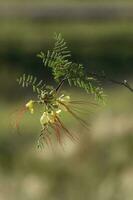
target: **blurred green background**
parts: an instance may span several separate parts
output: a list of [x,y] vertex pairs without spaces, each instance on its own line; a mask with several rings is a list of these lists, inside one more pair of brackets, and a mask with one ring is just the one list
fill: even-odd
[[[41,62],[36,56],[40,51],[45,51],[52,47],[53,37],[54,32],[61,33],[65,38],[72,53],[74,60],[85,65],[87,71],[90,70],[99,73],[104,70],[106,74],[118,80],[128,79],[132,85],[133,67],[133,4],[132,0],[122,0],[124,1],[108,0],[104,1],[100,0],[48,0],[36,0],[28,1],[12,0],[8,1],[0,0],[0,108],[0,200],[73,200],[82,200],[86,199],[93,200],[133,200],[133,163],[132,159],[133,145],[133,116],[132,107],[133,97],[132,93],[122,87],[110,85],[105,82],[105,92],[108,96],[108,101],[106,106],[92,108],[90,104],[83,107],[79,107],[82,111],[92,109],[90,113],[81,115],[90,123],[90,131],[86,130],[78,123],[68,116],[63,116],[63,120],[67,127],[79,137],[79,141],[75,143],[64,137],[63,140],[64,148],[53,142],[53,147],[46,147],[41,151],[37,150],[36,146],[36,142],[39,135],[40,127],[39,121],[40,115],[40,110],[33,116],[26,114],[20,125],[20,135],[11,125],[16,111],[32,97],[30,90],[23,90],[17,85],[16,80],[23,72],[35,74],[44,79],[46,83],[52,83],[51,72],[44,68]],[[81,91],[70,88],[65,87],[66,94],[70,94],[73,99],[88,99],[88,96]]]

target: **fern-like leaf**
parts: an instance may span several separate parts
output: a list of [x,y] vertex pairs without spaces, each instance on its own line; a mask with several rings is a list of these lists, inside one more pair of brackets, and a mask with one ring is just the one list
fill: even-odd
[[59,81],[58,82],[65,78],[67,79],[70,86],[73,85],[77,87],[83,88],[87,93],[94,95],[97,100],[104,101],[105,97],[103,90],[100,85],[98,81],[94,78],[96,77],[89,77],[87,76],[83,65],[81,64],[73,63],[71,60],[71,55],[66,43],[64,39],[61,34],[55,34],[54,38],[55,40],[55,42],[53,50],[48,50],[46,54],[45,54],[42,52],[38,55],[43,61],[45,67],[48,67],[52,69],[52,71],[55,81]]
[[17,79],[17,81],[19,84],[20,85],[23,87],[30,87],[28,86],[32,87],[33,92],[35,92],[39,94],[43,91],[44,91],[44,90],[46,86],[41,79],[41,81],[38,81],[36,77],[34,77],[31,75],[27,75],[23,74],[20,78]]
[[73,63],[68,59],[71,57],[70,51],[69,51],[65,41],[64,40],[61,34],[58,34],[57,36],[56,32],[54,36],[55,42],[55,44],[52,51],[48,50],[46,54],[45,54],[42,52],[41,51],[39,55],[38,53],[38,57],[40,57],[43,61],[45,67],[48,67],[52,69],[53,75],[55,80],[59,81],[62,76],[63,78],[64,74],[64,68],[69,66]]

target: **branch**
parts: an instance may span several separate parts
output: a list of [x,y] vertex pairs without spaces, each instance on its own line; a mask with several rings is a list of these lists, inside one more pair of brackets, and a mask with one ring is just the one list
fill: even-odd
[[105,74],[99,75],[96,73],[89,73],[89,76],[92,76],[98,79],[99,80],[105,81],[104,80],[115,84],[120,85],[125,87],[132,92],[133,92],[133,89],[130,85],[127,80],[119,81],[113,79],[106,76]]
[[63,85],[66,79],[65,77],[59,84],[55,90],[56,92],[60,92],[59,91]]

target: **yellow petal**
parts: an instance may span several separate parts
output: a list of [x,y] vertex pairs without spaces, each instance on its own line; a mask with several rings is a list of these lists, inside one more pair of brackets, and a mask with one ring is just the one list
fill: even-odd
[[61,109],[60,109],[56,111],[56,114],[59,114],[61,111]]
[[48,124],[49,120],[48,116],[46,112],[44,112],[40,119],[40,123],[43,125]]
[[35,101],[31,100],[26,104],[26,108],[30,110],[29,111],[31,112],[32,115],[34,112],[34,102]]

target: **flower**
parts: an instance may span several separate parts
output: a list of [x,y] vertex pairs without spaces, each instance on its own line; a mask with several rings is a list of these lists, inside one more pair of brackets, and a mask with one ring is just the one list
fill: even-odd
[[34,112],[34,103],[36,103],[32,100],[31,100],[26,104],[26,108],[31,112],[32,115]]
[[[62,95],[58,98],[59,106],[59,108],[64,111],[67,111],[66,106],[71,102],[70,101],[70,96],[65,96],[64,94]],[[65,106],[63,105],[67,105]]]
[[52,123],[52,124],[55,123],[56,116],[62,111],[60,109],[56,111],[47,112],[49,111],[43,113],[43,114],[40,119],[40,122],[42,126],[47,125],[47,124]]
[[64,94],[59,97],[59,101],[66,103],[69,103],[70,101],[70,96],[65,96]]

